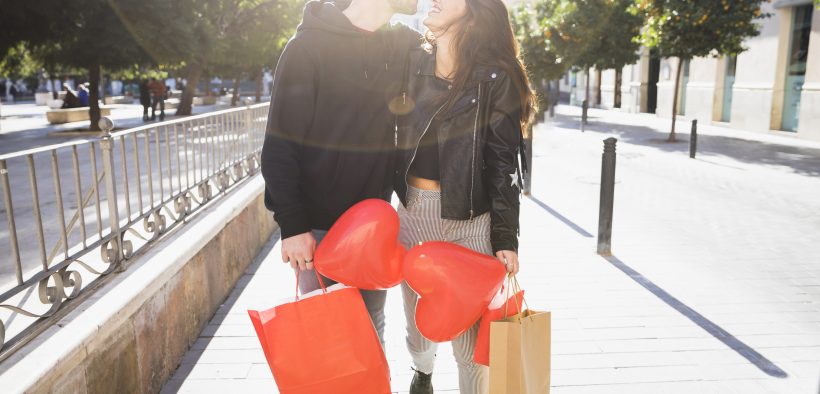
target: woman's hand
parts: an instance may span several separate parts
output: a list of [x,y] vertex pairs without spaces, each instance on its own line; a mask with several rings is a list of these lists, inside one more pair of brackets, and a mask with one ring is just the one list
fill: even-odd
[[519,271],[519,262],[517,253],[513,251],[507,250],[503,250],[496,252],[496,257],[501,263],[505,265],[507,272],[516,275]]

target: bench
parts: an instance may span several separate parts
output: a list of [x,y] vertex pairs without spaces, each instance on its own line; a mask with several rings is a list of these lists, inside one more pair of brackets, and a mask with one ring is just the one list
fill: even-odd
[[212,105],[216,104],[217,100],[217,97],[213,96],[203,96],[201,97],[195,97],[193,100],[193,105]]
[[[57,109],[46,111],[47,119],[51,124],[71,123],[70,122],[86,121],[90,120],[90,114],[89,107],[78,107],[80,108]],[[110,108],[100,108],[101,116],[110,116]]]
[[106,96],[104,100],[105,105],[106,104],[133,104],[134,102],[134,97],[128,96]]
[[177,109],[180,103],[180,99],[178,98],[170,98],[165,100],[165,109]]

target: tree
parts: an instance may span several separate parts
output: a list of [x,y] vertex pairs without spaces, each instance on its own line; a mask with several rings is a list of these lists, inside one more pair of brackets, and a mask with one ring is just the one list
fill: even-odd
[[275,64],[288,39],[296,28],[301,2],[294,0],[256,0],[239,2],[232,21],[218,41],[212,69],[218,74],[230,77],[234,82],[232,106],[235,106],[238,98],[238,87],[240,78],[247,75],[256,80],[256,103],[261,101],[262,76],[264,66]]
[[564,0],[558,8],[562,10],[562,16],[550,26],[551,37],[557,51],[568,60],[571,65],[584,69],[587,77],[586,90],[586,97],[589,98],[589,71],[593,66],[598,71],[615,68],[617,73],[621,68],[638,60],[639,45],[634,39],[639,35],[642,24],[641,17],[629,12],[629,7],[634,0],[580,0],[570,1]]
[[[564,61],[554,48],[550,36],[548,27],[551,20],[555,15],[555,1],[541,1],[536,3],[525,2],[520,4],[511,11],[511,20],[515,34],[520,46],[521,54],[531,80],[536,84],[541,84],[542,81],[550,81],[558,79],[568,70],[569,63]],[[551,104],[543,91],[536,88],[536,93],[538,100],[538,107],[544,109]]]
[[274,60],[271,55],[281,48],[285,39],[298,21],[290,6],[298,0],[109,0],[118,12],[121,21],[134,33],[136,38],[157,64],[177,65],[183,69],[187,82],[176,115],[191,115],[193,97],[200,79],[208,71],[228,71],[236,78],[238,69],[251,68],[261,70],[261,65]]
[[[623,67],[636,63],[639,59],[640,44],[636,40],[640,33],[643,22],[642,17],[629,12],[629,6],[633,0],[613,0],[604,2],[603,6],[604,10],[602,13],[607,16],[605,22],[600,24],[606,27],[598,40],[594,40],[590,50],[595,56],[594,66],[598,71],[610,69],[616,69],[615,97],[614,107],[620,107],[620,93]],[[600,82],[598,88],[598,97],[600,100]]]
[[672,142],[676,140],[675,130],[681,72],[684,62],[696,57],[715,56],[733,56],[745,51],[744,40],[759,35],[759,26],[756,21],[769,15],[761,13],[761,0],[636,0],[630,10],[637,15],[641,15],[645,21],[640,41],[644,46],[658,50],[659,56],[678,59],[673,98],[672,124],[668,141]]
[[228,0],[108,0],[116,11],[120,21],[131,31],[139,45],[149,54],[152,62],[157,65],[164,64],[182,69],[187,81],[176,114],[181,115],[191,115],[192,109],[193,97],[200,79],[203,75],[212,57],[216,41],[221,33],[228,12],[223,5]]
[[41,61],[47,68],[54,68],[59,65],[87,70],[89,74],[90,89],[90,130],[99,130],[98,122],[100,118],[99,95],[99,88],[101,77],[101,68],[116,69],[142,61],[145,55],[135,43],[130,33],[120,23],[115,13],[107,3],[94,0],[74,0],[70,1],[50,0],[33,0],[18,8],[18,2],[6,0],[0,3],[0,8],[14,10],[14,12],[3,16],[2,21],[17,30],[0,40],[0,50],[18,46],[23,42],[37,60]]

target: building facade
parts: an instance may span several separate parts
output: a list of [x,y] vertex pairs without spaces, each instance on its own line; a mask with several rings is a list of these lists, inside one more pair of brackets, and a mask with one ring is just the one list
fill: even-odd
[[[747,130],[793,133],[802,138],[820,140],[820,10],[814,8],[810,0],[778,0],[771,2],[763,2],[763,11],[772,15],[762,21],[760,35],[745,42],[747,50],[736,57],[696,58],[683,64],[680,93],[677,114],[700,120]],[[677,59],[661,59],[644,49],[639,63],[623,67],[620,84],[616,83],[616,70],[592,71],[590,81],[590,103],[595,106],[599,101],[597,94],[600,85],[600,108],[616,108],[616,90],[620,91],[620,108],[625,111],[654,113],[662,117],[671,117],[676,70],[679,66]],[[580,72],[561,82],[561,89],[571,91],[574,104],[584,99],[585,76]]]

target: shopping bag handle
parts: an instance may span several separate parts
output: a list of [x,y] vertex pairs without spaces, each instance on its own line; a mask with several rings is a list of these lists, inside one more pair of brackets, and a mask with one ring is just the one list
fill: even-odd
[[[509,273],[507,276],[507,285],[505,291],[505,310],[504,317],[508,316],[508,310],[510,298],[510,293],[511,287],[513,296],[519,293],[522,289],[520,284],[517,279],[516,275],[513,273]],[[523,313],[522,306],[526,306],[527,310],[529,307],[526,301],[525,297],[522,296],[522,303],[520,304],[518,303],[517,296],[515,301],[518,313]]]
[[[327,291],[322,279],[315,267],[312,271],[314,272],[317,278],[319,284],[322,290],[323,294],[327,294]],[[296,293],[295,299],[298,301],[300,299],[299,292],[300,294],[299,287],[299,272],[298,270],[294,270],[295,275],[296,279],[296,289],[295,293]]]

